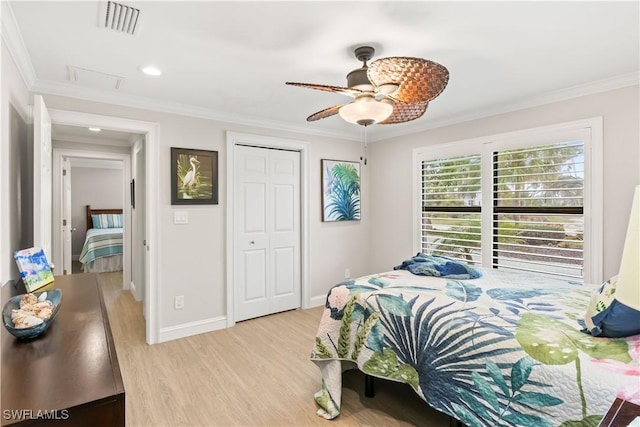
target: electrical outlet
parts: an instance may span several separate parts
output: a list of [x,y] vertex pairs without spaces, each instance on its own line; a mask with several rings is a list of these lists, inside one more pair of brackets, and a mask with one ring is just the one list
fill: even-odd
[[174,309],[178,310],[184,308],[184,296],[175,296],[174,301]]
[[349,268],[345,268],[345,274],[344,278],[349,279],[351,277],[350,270]]

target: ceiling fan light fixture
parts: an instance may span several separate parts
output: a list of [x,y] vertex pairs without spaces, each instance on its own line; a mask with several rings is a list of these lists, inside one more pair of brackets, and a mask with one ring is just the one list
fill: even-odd
[[372,46],[359,46],[354,52],[357,59],[363,62],[361,67],[350,72],[347,76],[347,87],[343,87],[309,83],[285,82],[289,85],[337,93],[351,97],[356,100],[347,104],[338,104],[322,110],[307,117],[307,121],[311,122],[338,114],[347,122],[366,126],[377,123],[390,124],[404,123],[422,117],[431,101],[441,94],[448,82],[449,73],[445,66],[426,59],[410,57],[390,57],[377,59],[368,65],[375,52]]
[[389,103],[377,101],[374,97],[369,95],[359,97],[353,102],[342,106],[339,111],[340,116],[346,121],[352,123],[364,126],[366,126],[381,122],[388,118],[393,113],[393,106]]

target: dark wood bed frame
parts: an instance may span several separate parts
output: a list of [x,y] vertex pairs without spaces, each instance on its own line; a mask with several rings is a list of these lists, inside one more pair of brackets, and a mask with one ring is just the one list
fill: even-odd
[[86,205],[86,218],[87,230],[93,228],[93,223],[91,215],[106,214],[122,214],[124,209],[91,209],[91,205]]
[[[372,375],[365,374],[365,389],[364,393],[367,398],[371,398],[375,397],[375,377],[371,376]],[[467,427],[462,422],[453,417],[449,416],[449,427]]]

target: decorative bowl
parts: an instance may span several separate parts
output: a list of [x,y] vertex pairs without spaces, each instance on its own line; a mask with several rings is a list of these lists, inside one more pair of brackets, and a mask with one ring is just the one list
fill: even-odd
[[46,293],[46,297],[42,298],[52,302],[53,305],[51,317],[40,324],[29,328],[15,328],[11,316],[12,309],[18,309],[20,301],[24,294],[18,295],[11,298],[5,305],[2,313],[4,326],[11,334],[20,339],[29,339],[37,337],[49,328],[55,317],[60,307],[62,300],[62,291],[58,289],[54,289],[43,292],[33,292],[38,298],[44,293]]

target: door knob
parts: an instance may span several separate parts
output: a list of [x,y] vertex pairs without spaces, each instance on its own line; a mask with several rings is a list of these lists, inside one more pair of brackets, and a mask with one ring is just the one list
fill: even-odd
[[252,244],[255,244],[255,241],[251,241],[248,243]]

